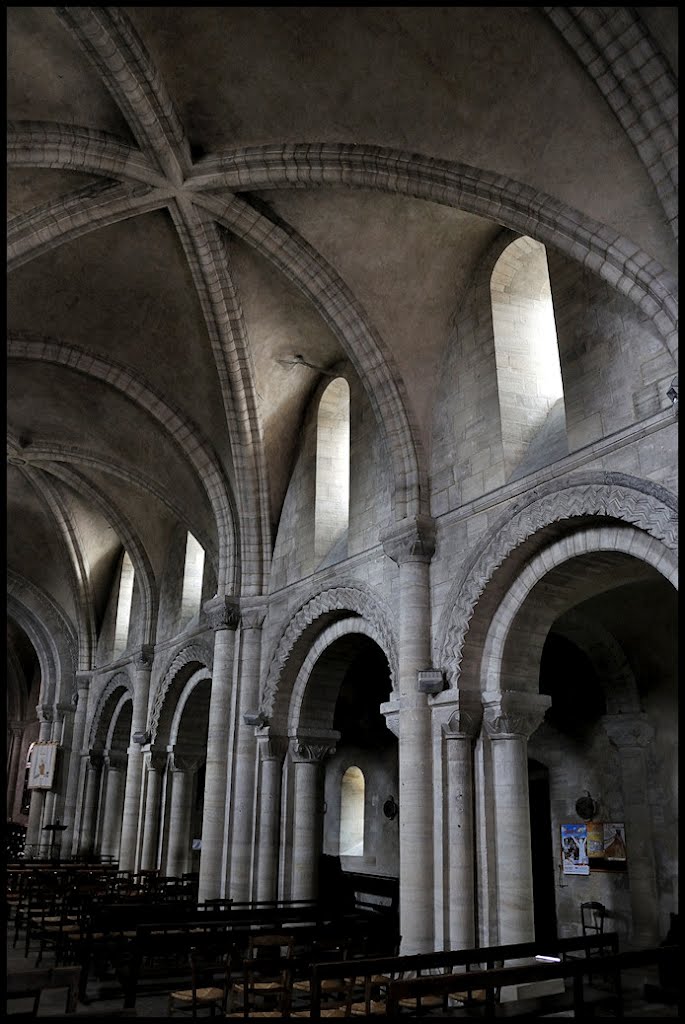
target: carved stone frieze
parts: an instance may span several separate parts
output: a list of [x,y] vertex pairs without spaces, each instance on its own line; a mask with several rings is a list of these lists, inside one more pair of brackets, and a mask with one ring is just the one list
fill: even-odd
[[370,626],[369,635],[373,637],[388,659],[392,689],[395,690],[398,673],[397,642],[395,633],[391,627],[392,615],[383,608],[379,598],[356,583],[323,590],[308,601],[290,619],[277,644],[269,663],[269,667],[260,698],[260,708],[266,720],[271,720],[281,677],[296,645],[303,633],[319,619],[329,618],[331,613],[338,612],[359,615]]
[[515,549],[544,528],[560,521],[600,516],[627,523],[658,539],[671,550],[678,550],[678,514],[674,499],[662,488],[618,474],[602,474],[602,481],[588,480],[586,474],[583,479],[569,478],[565,486],[555,483],[554,490],[541,496],[540,489],[531,493],[532,500],[510,517],[471,559],[462,576],[454,584],[451,591],[452,600],[446,602],[440,633],[445,637],[440,646],[440,662],[445,666],[450,684],[454,686],[458,678],[464,646],[474,609],[495,572]]
[[395,523],[382,533],[381,540],[385,553],[399,565],[409,561],[431,562],[435,549],[435,521],[428,515],[418,515]]
[[156,739],[161,715],[169,692],[180,673],[186,666],[195,663],[200,667],[204,666],[211,670],[211,652],[202,644],[195,641],[175,654],[173,659],[164,673],[155,690],[150,717],[150,731],[153,743]]
[[226,629],[235,631],[238,627],[241,619],[239,602],[225,595],[215,597],[204,603],[203,609],[207,617],[209,627],[214,630]]

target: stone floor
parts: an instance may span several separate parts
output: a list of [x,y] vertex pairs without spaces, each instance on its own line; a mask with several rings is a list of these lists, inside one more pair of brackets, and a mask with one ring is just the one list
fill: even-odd
[[[655,972],[642,971],[624,972],[625,1017],[647,1020],[664,1017],[679,1018],[679,1005],[662,1001],[657,993],[652,993],[648,1001],[645,997],[645,985],[656,984]],[[89,1001],[87,1005],[79,1004],[75,1015],[92,1019],[114,1015],[119,1016],[123,1007],[123,995],[114,978],[104,981],[90,980],[87,993]],[[135,1011],[129,1011],[126,1016],[160,1018],[169,1017],[167,992],[142,992],[137,999]],[[7,940],[7,973],[10,974],[33,968],[35,964],[35,950],[28,958],[24,957],[23,944],[19,943],[15,950],[12,946],[13,933],[8,927]],[[39,1009],[39,1017],[64,1015],[66,995],[64,991],[54,990],[43,993]],[[30,1008],[30,1003],[21,1004],[13,1000],[10,1014]],[[571,1011],[554,1015],[554,1017],[573,1017]],[[43,959],[43,966],[50,966],[53,961],[48,957]]]

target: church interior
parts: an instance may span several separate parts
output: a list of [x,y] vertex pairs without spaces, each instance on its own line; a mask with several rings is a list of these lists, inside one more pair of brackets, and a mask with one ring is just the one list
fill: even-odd
[[660,947],[675,932],[678,910],[678,728],[677,7],[217,6],[7,7],[7,841],[13,899],[23,871],[88,864],[111,868],[125,884],[182,883],[199,903],[353,906],[361,897],[392,925],[399,956],[571,939],[587,931],[580,905],[599,904],[604,927],[627,953]]

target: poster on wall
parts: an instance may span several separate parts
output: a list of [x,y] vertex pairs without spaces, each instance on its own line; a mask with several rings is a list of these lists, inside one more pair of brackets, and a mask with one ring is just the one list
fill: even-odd
[[43,742],[39,741],[34,744],[31,751],[28,784],[28,789],[51,789],[54,785],[58,746],[57,742]]
[[588,875],[590,870],[587,847],[587,825],[583,823],[561,824],[561,842],[563,874],[572,874]]
[[625,838],[625,824],[613,822],[609,823],[604,822],[603,827],[604,848],[603,855],[605,860],[623,862],[627,861],[627,854]]
[[604,858],[604,849],[605,845],[604,836],[604,823],[600,822],[587,822],[587,850],[589,859]]

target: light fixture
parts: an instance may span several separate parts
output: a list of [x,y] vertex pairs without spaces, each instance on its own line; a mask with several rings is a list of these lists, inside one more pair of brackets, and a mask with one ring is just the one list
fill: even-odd
[[674,406],[677,405],[678,399],[678,378],[676,375],[673,379],[667,392],[666,391],[667,396],[671,401]]
[[580,798],[576,801],[575,808],[576,812],[581,819],[585,821],[589,821],[593,819],[598,810],[598,803],[591,797],[590,792],[586,790],[586,796]]
[[135,732],[132,736],[132,741],[137,744],[141,745],[145,745],[149,743],[151,738],[150,734],[146,732]]

